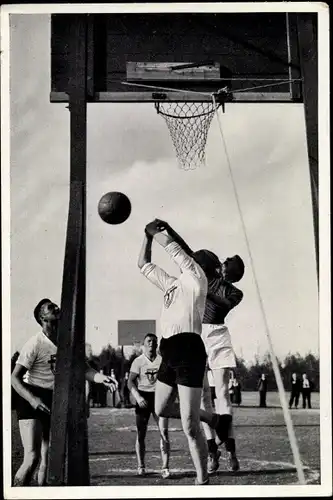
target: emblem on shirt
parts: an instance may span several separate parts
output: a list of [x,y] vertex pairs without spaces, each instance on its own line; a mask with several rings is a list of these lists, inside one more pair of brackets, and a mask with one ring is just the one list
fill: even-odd
[[164,296],[164,304],[165,308],[169,308],[169,307],[173,301],[174,295],[177,288],[177,285],[173,285],[172,287],[167,290]]
[[147,369],[145,373],[149,382],[152,384],[154,384],[156,381],[157,377],[158,369]]
[[54,354],[53,353],[50,357],[50,358],[48,362],[50,364],[50,368],[53,374],[55,374],[56,355]]

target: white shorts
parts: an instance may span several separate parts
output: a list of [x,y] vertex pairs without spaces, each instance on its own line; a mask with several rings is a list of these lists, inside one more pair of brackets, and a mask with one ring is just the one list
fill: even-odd
[[222,368],[232,368],[236,367],[236,358],[232,346],[230,333],[226,325],[206,324],[202,324],[202,339],[205,345],[209,366],[211,370]]

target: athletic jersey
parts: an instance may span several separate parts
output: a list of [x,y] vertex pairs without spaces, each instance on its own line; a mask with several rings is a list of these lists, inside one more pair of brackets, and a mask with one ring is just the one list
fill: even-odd
[[203,270],[176,242],[171,242],[164,248],[179,267],[181,271],[179,278],[172,277],[159,267],[152,263],[146,263],[141,270],[142,274],[164,292],[164,296],[161,318],[161,331],[162,337],[167,338],[179,333],[186,332],[190,332],[201,334],[201,328],[205,305],[207,290],[207,279]]
[[161,358],[158,354],[152,362],[145,354],[142,354],[136,358],[135,358],[131,366],[130,371],[138,375],[137,380],[137,386],[138,390],[146,392],[154,392],[156,383],[158,370],[161,362]]
[[232,284],[226,281],[222,278],[217,278],[209,283],[208,294],[212,294],[219,299],[227,299],[230,303],[230,307],[225,305],[219,305],[214,302],[209,297],[207,297],[203,323],[224,325],[225,318],[232,308],[239,304],[243,297],[243,293]]
[[23,378],[25,383],[47,389],[53,389],[54,383],[54,373],[57,349],[57,348],[49,338],[41,331],[40,332],[28,340],[23,347],[17,360],[16,363],[24,366],[27,370]]

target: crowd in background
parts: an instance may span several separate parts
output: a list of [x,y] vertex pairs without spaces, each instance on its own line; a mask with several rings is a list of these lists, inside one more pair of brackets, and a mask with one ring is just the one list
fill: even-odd
[[[117,379],[119,386],[118,391],[109,394],[106,387],[100,384],[89,384],[87,397],[90,407],[105,407],[132,408],[134,404],[128,388],[128,379],[131,363],[141,352],[135,351],[129,359],[125,359],[122,349],[116,349],[109,345],[102,349],[99,355],[93,355],[90,345],[87,345],[87,358],[91,367],[106,375],[112,375]],[[285,390],[290,392],[289,408],[298,408],[300,400],[303,408],[311,408],[311,393],[315,391],[319,392],[319,359],[312,354],[303,357],[298,354],[287,356],[284,361],[279,363]],[[242,402],[242,391],[258,391],[258,406],[266,408],[266,392],[277,390],[274,374],[268,354],[261,363],[257,358],[250,366],[241,358],[237,358],[237,368],[230,373],[229,392],[232,404],[240,406]],[[19,354],[17,351],[12,358],[12,370]],[[214,400],[214,389],[212,385],[211,389]]]

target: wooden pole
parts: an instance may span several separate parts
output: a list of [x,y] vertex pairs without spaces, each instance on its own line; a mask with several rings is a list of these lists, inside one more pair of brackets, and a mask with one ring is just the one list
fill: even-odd
[[303,81],[303,93],[306,128],[308,153],[310,173],[311,192],[312,196],[313,216],[317,273],[317,277],[319,277],[319,250],[318,195],[318,66],[317,25],[317,14],[306,13],[297,15],[298,34],[299,44],[300,59]]
[[[86,120],[87,96],[86,92],[87,82],[87,15],[74,15],[69,17],[70,41],[70,61],[68,90],[69,98],[71,144],[70,145],[70,197],[61,303],[61,319],[59,327],[58,344],[53,407],[52,412],[48,483],[53,486],[65,484],[72,485],[89,485],[87,422],[85,395],[85,274],[86,258],[85,251],[86,229],[85,217],[86,213]],[[67,475],[65,470],[66,456],[67,458]]]

